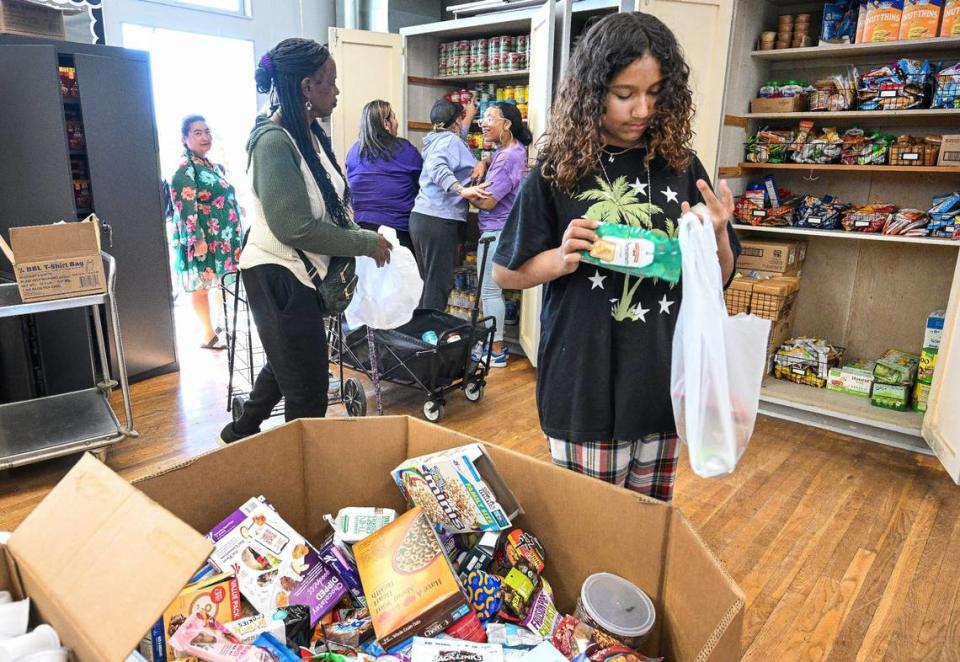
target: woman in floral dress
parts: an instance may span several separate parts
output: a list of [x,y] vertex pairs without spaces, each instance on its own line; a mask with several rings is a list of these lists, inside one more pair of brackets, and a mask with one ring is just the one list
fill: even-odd
[[224,169],[206,158],[212,144],[211,132],[202,116],[192,115],[184,119],[182,125],[182,140],[186,151],[183,159],[172,180],[171,192],[174,208],[173,248],[176,254],[176,269],[181,278],[184,290],[191,293],[192,305],[202,331],[201,347],[208,349],[225,349],[213,324],[210,309],[210,292],[220,301],[219,279],[226,273],[235,271],[242,244],[239,207],[233,186],[224,178]]

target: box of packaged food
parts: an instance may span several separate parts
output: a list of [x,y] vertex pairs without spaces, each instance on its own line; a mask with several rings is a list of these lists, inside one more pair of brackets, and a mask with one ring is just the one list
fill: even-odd
[[249,498],[232,514],[211,529],[208,538],[216,546],[210,560],[220,570],[234,569],[241,593],[260,613],[271,614],[277,609],[297,604],[309,606],[311,614],[311,624],[314,624],[343,598],[347,591],[344,581],[321,560],[319,554],[307,540],[288,524],[264,497]]
[[914,387],[911,403],[913,410],[919,413],[926,413],[930,392],[932,387],[928,384],[918,382]]
[[939,28],[941,15],[943,8],[943,0],[904,0],[903,14],[902,14],[898,39],[902,40],[925,39],[936,37]]
[[422,457],[412,458],[397,466],[390,474],[409,504],[421,507],[433,523],[440,525],[450,533],[464,533],[486,531],[500,531],[510,527],[512,519],[522,512],[518,503],[500,477],[492,461],[479,444],[471,444],[464,447]]
[[829,370],[826,389],[863,397],[869,397],[874,381],[873,370],[874,362],[856,362],[841,367],[834,367]]
[[788,274],[801,268],[806,254],[806,241],[792,241],[744,239],[741,243],[741,253],[737,261],[737,268],[743,270],[760,270]]
[[807,94],[801,94],[796,96],[767,98],[761,97],[752,99],[750,103],[750,113],[777,113],[802,112],[807,109]]
[[470,608],[456,573],[444,552],[436,531],[423,509],[414,507],[386,526],[357,543],[353,549],[378,642],[387,650],[414,636],[432,636],[448,628],[468,613]]
[[926,384],[932,384],[933,377],[935,372],[938,354],[938,349],[932,348],[925,348],[921,350],[920,360],[917,375],[917,381]]
[[890,348],[876,362],[874,370],[874,378],[877,383],[895,385],[911,386],[916,379],[920,358],[921,357]]
[[946,0],[943,11],[943,15],[939,35],[941,37],[951,37],[960,36],[960,0]]
[[940,151],[937,166],[947,166],[960,167],[960,134],[949,134],[942,136]]
[[910,401],[910,388],[907,386],[875,383],[871,395],[871,404],[875,406],[898,411],[906,411]]
[[943,332],[946,312],[942,309],[931,313],[927,318],[922,345],[923,348],[939,349]]
[[904,0],[870,0],[867,4],[867,11],[864,28],[864,42],[873,43],[891,41],[896,41],[899,37],[904,7]]

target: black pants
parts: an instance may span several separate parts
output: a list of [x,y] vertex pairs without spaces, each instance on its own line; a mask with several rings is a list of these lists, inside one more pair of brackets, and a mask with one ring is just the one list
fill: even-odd
[[448,298],[454,283],[454,272],[459,260],[459,246],[465,231],[466,223],[421,214],[413,212],[410,218],[410,233],[415,249],[414,251],[424,284],[420,307],[444,311],[447,306]]
[[[397,233],[400,245],[407,248],[415,253],[414,246],[409,231],[395,229]],[[381,227],[381,224],[360,222],[358,224],[361,228],[375,232]]]
[[257,377],[249,399],[244,406],[242,416],[234,424],[234,431],[243,435],[256,433],[283,396],[285,400],[285,419],[289,421],[301,418],[324,417],[328,405],[329,361],[324,321],[316,291],[300,282],[289,269],[278,265],[262,265],[242,270],[241,275],[248,302],[267,360]]

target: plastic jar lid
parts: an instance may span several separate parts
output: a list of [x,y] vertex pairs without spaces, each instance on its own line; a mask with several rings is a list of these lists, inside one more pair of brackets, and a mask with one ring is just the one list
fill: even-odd
[[609,573],[598,573],[588,577],[582,586],[581,593],[582,606],[591,619],[602,629],[615,636],[630,637],[643,637],[653,628],[656,617],[655,608],[650,598],[640,589],[625,579]]

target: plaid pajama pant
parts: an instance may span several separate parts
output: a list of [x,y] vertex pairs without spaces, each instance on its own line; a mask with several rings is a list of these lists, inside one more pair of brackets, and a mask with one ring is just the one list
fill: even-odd
[[655,433],[634,441],[611,441],[573,442],[548,438],[552,459],[554,464],[640,493],[667,502],[671,502],[679,451],[678,439],[676,433]]

